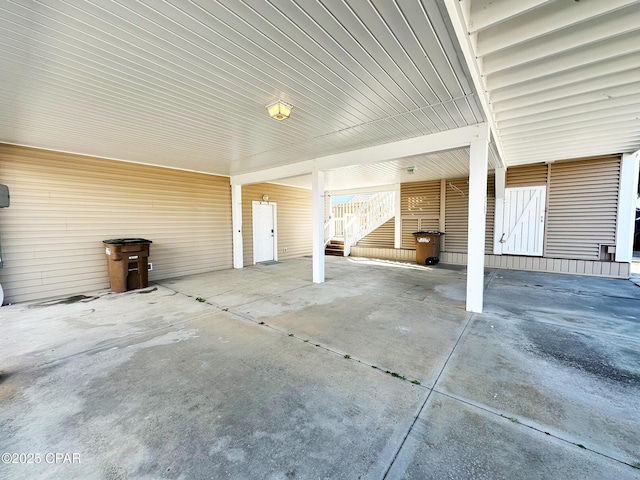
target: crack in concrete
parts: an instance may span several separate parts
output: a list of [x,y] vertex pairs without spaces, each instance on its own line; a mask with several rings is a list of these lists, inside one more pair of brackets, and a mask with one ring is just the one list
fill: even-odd
[[414,429],[417,422],[425,408],[427,403],[435,389],[438,382],[454,352],[465,333],[471,321],[476,316],[472,312],[469,316],[461,333],[455,343],[441,369],[440,370],[432,388],[431,387],[425,399],[414,418],[410,426],[391,461],[382,478],[382,480],[386,479],[393,466],[396,461],[408,438]]

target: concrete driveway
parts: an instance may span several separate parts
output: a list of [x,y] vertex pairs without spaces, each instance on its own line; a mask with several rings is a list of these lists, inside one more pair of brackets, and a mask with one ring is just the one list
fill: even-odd
[[486,313],[475,316],[464,311],[465,270],[447,266],[427,267],[361,259],[327,258],[327,283],[311,284],[311,260],[303,258],[280,263],[167,280],[141,290],[118,294],[102,291],[61,299],[0,308],[0,454],[0,478],[7,479],[450,479],[640,478],[640,288],[628,281],[498,270],[487,271]]

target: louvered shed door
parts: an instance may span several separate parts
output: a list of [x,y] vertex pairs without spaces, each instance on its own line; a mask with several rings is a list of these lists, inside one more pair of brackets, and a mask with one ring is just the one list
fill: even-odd
[[510,188],[505,189],[505,200],[503,228],[504,232],[501,239],[502,249],[502,254],[537,256],[542,256],[543,252],[545,206],[546,196],[546,186],[541,186]]

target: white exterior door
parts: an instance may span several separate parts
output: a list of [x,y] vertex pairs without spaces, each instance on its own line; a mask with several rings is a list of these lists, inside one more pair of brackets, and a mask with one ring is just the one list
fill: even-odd
[[502,246],[502,254],[537,256],[542,256],[543,251],[546,193],[546,186],[509,188],[505,189],[505,198],[503,228],[503,232],[500,242]]
[[276,260],[276,207],[275,203],[253,202],[252,205],[253,229],[253,263]]

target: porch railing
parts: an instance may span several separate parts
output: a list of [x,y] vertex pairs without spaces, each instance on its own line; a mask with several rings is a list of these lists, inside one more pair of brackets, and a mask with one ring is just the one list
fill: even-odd
[[325,246],[333,238],[342,238],[344,242],[344,255],[349,256],[350,248],[367,235],[385,223],[395,215],[395,192],[381,192],[369,196],[366,200],[334,206],[332,212],[334,216],[325,225]]

